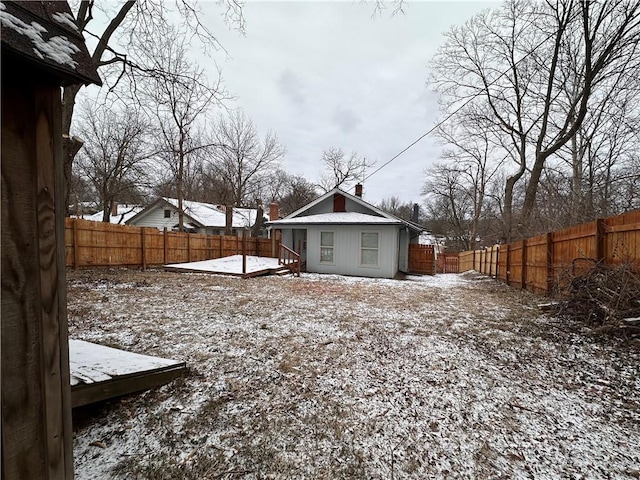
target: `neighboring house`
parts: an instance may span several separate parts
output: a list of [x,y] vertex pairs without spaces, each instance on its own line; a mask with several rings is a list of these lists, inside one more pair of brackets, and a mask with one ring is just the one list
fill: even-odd
[[[214,235],[221,235],[225,233],[226,219],[226,212],[223,206],[205,203],[189,201],[183,201],[183,222],[185,230],[192,233],[198,233]],[[159,229],[178,230],[178,203],[177,199],[162,197],[126,221],[125,224],[143,227],[154,227]],[[251,228],[256,221],[257,209],[243,208],[234,208],[232,220],[232,235],[241,235],[242,230]]]
[[268,222],[270,228],[280,230],[282,244],[300,254],[308,272],[327,273],[358,276],[392,278],[400,271],[408,272],[409,243],[418,243],[419,236],[423,229],[420,225],[400,219],[364,201],[361,197],[361,186],[357,185],[355,196],[336,188],[282,219]]
[[[126,224],[129,219],[130,219],[142,211],[145,207],[138,205],[116,204],[112,210],[109,217],[109,222],[112,224]],[[75,216],[81,219],[99,222],[103,222],[103,212],[101,211],[89,215]]]

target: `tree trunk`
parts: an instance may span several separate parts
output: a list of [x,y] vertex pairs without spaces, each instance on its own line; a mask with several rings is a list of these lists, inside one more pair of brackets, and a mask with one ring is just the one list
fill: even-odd
[[179,149],[178,154],[179,158],[179,162],[176,185],[178,205],[178,231],[183,232],[184,228],[183,194],[183,184],[184,162],[184,135],[181,131],[179,142]]

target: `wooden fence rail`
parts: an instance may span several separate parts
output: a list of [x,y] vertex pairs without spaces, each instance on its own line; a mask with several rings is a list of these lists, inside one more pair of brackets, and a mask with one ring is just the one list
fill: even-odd
[[597,264],[614,265],[625,263],[633,263],[640,269],[640,209],[620,215],[598,220],[504,245],[498,245],[485,249],[459,253],[459,271],[475,270],[479,272],[497,277],[512,286],[523,288],[539,293],[551,293],[564,287],[569,276],[579,275]]
[[[134,266],[143,267],[213,259],[242,253],[242,237],[233,236],[207,235],[167,231],[161,231],[154,228],[137,227],[96,222],[72,218],[66,218],[65,224],[66,267],[113,266]],[[246,238],[246,254],[267,257],[276,257],[272,239],[254,238]]]

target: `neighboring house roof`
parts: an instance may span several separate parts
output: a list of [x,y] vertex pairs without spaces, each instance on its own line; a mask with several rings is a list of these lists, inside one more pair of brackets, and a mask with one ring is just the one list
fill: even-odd
[[[118,214],[114,215],[109,215],[109,220],[111,224],[124,224],[130,219],[142,211],[144,207],[137,205],[133,205],[120,204],[118,207]],[[103,218],[103,212],[101,211],[94,214],[88,215],[84,215],[82,218],[86,220],[102,222]]]
[[[373,205],[365,201],[360,197],[350,194],[338,188],[335,188],[316,199],[282,219],[267,222],[268,226],[281,227],[305,224],[309,225],[314,224],[331,224],[335,225],[342,224],[403,225],[416,232],[420,232],[424,230],[422,226],[402,219],[384,211]],[[340,194],[363,207],[369,213],[353,212],[329,212],[317,214],[306,215],[305,213],[321,203],[332,201],[335,194]]]
[[281,220],[270,222],[270,224],[276,224],[277,226],[307,224],[370,224],[404,224],[400,219],[391,219],[384,217],[376,216],[355,212],[332,212],[327,213],[281,219]]
[[102,84],[82,37],[76,26],[75,21],[67,2],[45,1],[1,1],[0,6],[0,31],[3,53],[19,58],[40,69],[44,68],[64,85],[75,83],[89,83]]
[[[222,207],[213,204],[183,200],[183,212],[185,216],[185,226],[188,228],[225,228],[226,224],[226,214]],[[257,215],[257,209],[243,208],[233,208],[232,228],[250,228],[255,222]],[[178,199],[162,197],[126,221],[127,224],[131,224],[148,214],[153,209],[166,206],[170,206],[177,210],[178,208]],[[187,223],[192,224],[187,227]]]

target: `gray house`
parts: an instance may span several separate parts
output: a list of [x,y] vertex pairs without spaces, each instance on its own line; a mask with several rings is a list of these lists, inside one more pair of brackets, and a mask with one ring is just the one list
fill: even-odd
[[418,243],[422,227],[389,214],[366,202],[361,197],[362,187],[358,185],[354,196],[337,188],[323,195],[307,205],[282,219],[268,222],[269,228],[281,231],[281,243],[300,254],[308,272],[325,273],[371,277],[393,278],[400,272],[408,272],[409,243]]

